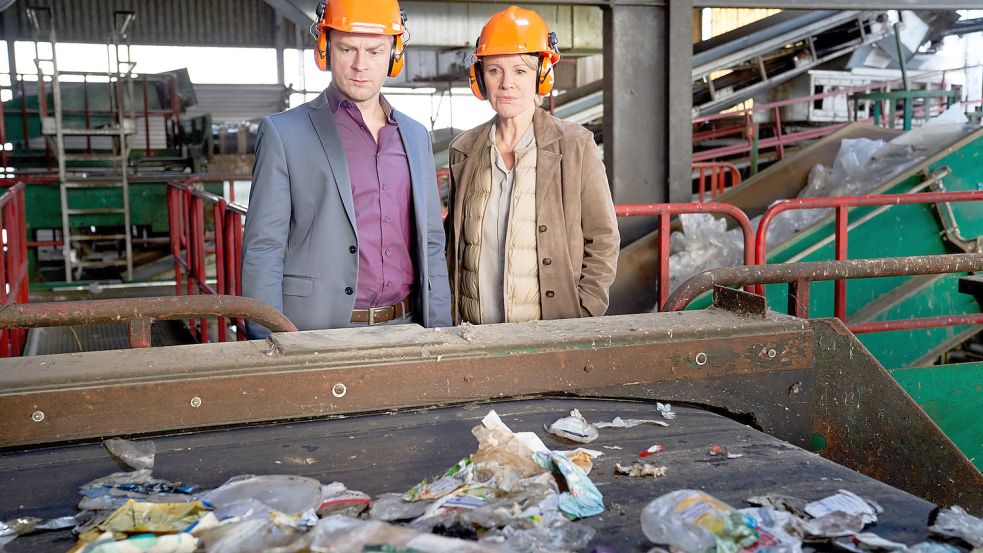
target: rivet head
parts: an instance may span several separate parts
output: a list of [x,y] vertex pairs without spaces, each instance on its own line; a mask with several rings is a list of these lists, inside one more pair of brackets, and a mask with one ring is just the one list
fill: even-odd
[[768,357],[771,358],[775,358],[777,354],[777,351],[774,349],[769,349],[767,353]]
[[695,361],[698,366],[702,366],[706,364],[708,359],[706,354],[703,352],[698,352],[695,358]]
[[194,408],[198,408],[202,405],[202,401],[200,397],[196,396],[194,396],[190,401],[190,405]]
[[333,396],[337,398],[341,398],[345,396],[347,392],[347,388],[345,384],[341,383],[338,383],[333,386],[331,391]]
[[584,372],[586,373],[590,373],[593,369],[593,368],[592,364],[588,363],[583,368]]
[[474,381],[474,376],[470,374],[464,376],[464,381],[469,383]]
[[44,412],[40,410],[36,410],[38,411],[33,412],[31,417],[34,422],[41,422],[44,420],[45,416]]

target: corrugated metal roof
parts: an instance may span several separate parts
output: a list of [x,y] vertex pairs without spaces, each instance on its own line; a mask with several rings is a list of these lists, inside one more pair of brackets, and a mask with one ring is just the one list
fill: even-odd
[[227,123],[254,122],[271,113],[276,113],[285,109],[285,88],[279,85],[203,84],[195,84],[195,91],[198,103],[187,110],[185,117],[193,117],[210,113],[214,124]]
[[[261,0],[17,0],[14,5],[0,14],[4,39],[31,40],[33,29],[26,15],[26,7],[33,6],[52,8],[58,42],[105,43],[113,25],[113,13],[117,10],[130,10],[137,14],[129,33],[132,44],[268,47],[275,47],[277,17],[274,9]],[[294,32],[293,24],[286,23],[285,36],[292,37]]]

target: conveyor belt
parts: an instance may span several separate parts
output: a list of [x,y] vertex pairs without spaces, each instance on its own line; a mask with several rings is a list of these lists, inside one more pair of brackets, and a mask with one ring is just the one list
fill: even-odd
[[[652,403],[574,399],[530,399],[274,425],[255,426],[157,438],[156,476],[215,488],[234,475],[283,473],[310,476],[325,483],[339,481],[370,494],[405,490],[425,477],[434,475],[476,450],[477,442],[469,432],[492,407],[514,431],[536,431],[552,449],[573,449],[552,439],[542,427],[577,407],[590,422],[623,418],[658,418]],[[620,552],[642,552],[651,547],[640,530],[639,514],[646,503],[657,496],[680,488],[700,488],[741,509],[747,497],[772,492],[816,500],[844,488],[877,501],[885,510],[876,526],[867,529],[887,539],[913,544],[927,539],[926,520],[934,505],[722,416],[702,410],[676,407],[678,417],[666,428],[645,425],[629,429],[605,429],[590,447],[604,452],[590,476],[604,496],[606,512],[585,522],[600,530],[588,549],[604,546]],[[118,469],[98,443],[9,453],[0,456],[0,478],[4,491],[0,500],[0,521],[20,516],[56,517],[75,513],[78,486]],[[613,476],[613,465],[637,460],[637,453],[656,443],[664,444],[666,452],[647,459],[668,467],[667,476],[656,480]],[[75,543],[68,530],[18,538],[7,547],[8,552],[66,551]],[[745,456],[727,461],[707,455],[713,444]],[[613,451],[603,446],[623,447]]]
[[[127,325],[120,322],[30,329],[24,355],[40,355],[124,349],[128,348],[128,338]],[[195,343],[182,321],[155,321],[151,329],[153,346],[158,347]]]

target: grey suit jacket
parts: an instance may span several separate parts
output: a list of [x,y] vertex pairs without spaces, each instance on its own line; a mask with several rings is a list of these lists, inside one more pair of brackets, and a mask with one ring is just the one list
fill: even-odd
[[[259,128],[253,177],[243,239],[242,277],[243,295],[262,301],[280,310],[301,330],[349,327],[358,275],[357,234],[352,189],[346,160],[333,115],[324,93],[305,105],[263,118]],[[393,111],[408,159],[412,185],[415,266],[417,277],[413,295],[413,310],[417,321],[428,327],[451,326],[449,289],[444,247],[445,241],[430,136],[424,126],[398,111]],[[269,331],[252,322],[247,328],[252,338],[265,337]]]

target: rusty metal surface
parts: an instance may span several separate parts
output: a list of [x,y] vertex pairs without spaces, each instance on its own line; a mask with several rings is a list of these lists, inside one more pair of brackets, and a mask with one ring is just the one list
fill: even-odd
[[[763,322],[716,309],[698,312],[640,315],[433,330],[411,325],[373,329],[346,329],[276,334],[274,340],[172,347],[158,350],[134,350],[44,357],[44,363],[24,358],[0,362],[0,445],[5,447],[118,434],[130,434],[360,412],[625,385],[804,370],[812,364],[812,342],[807,321],[776,315]],[[35,421],[37,411],[44,413],[41,421]]]
[[276,332],[297,331],[296,327],[280,312],[266,304],[250,298],[231,296],[182,296],[178,297],[156,297],[25,304],[7,304],[0,308],[0,328],[30,328],[113,322],[128,323],[131,347],[150,347],[150,324],[156,320],[176,320],[205,317],[238,317],[251,319]]
[[815,333],[815,349],[824,353],[816,356],[813,431],[826,446],[819,452],[825,457],[867,475],[939,504],[958,504],[977,514],[983,512],[983,476],[913,400],[879,364],[841,322],[835,319],[812,320]]
[[716,307],[739,314],[745,315],[759,319],[765,319],[767,308],[765,297],[759,295],[722,286],[714,286],[713,291],[713,303]]
[[956,273],[983,271],[983,253],[848,260],[775,264],[721,268],[703,272],[689,279],[678,287],[667,300],[665,310],[674,311],[684,309],[693,299],[716,286],[742,286],[750,284],[764,284],[787,283],[799,281],[816,281],[915,275]]

